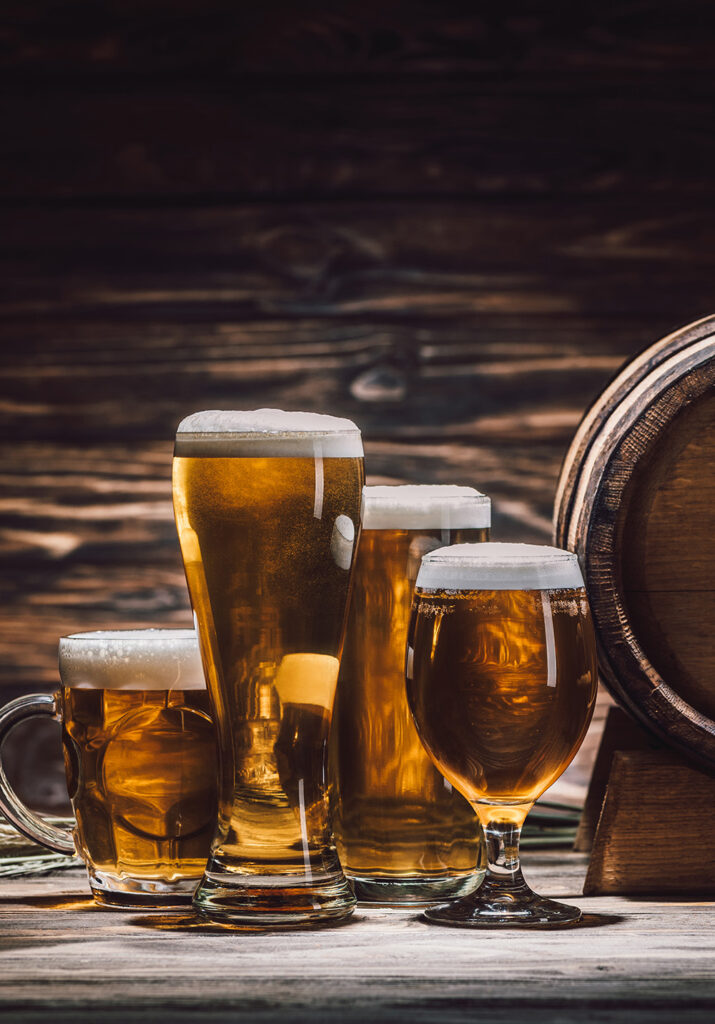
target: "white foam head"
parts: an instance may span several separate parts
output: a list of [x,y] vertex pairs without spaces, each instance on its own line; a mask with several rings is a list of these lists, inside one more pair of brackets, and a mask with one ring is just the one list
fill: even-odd
[[363,457],[363,450],[360,431],[351,420],[322,414],[303,412],[290,412],[274,409],[259,409],[250,411],[209,410],[195,413],[182,420],[177,430],[174,454],[180,457]]
[[59,666],[63,686],[86,689],[137,690],[204,690],[205,686],[197,634],[193,629],[147,629],[86,632],[63,637],[59,640]]
[[534,590],[575,589],[585,586],[576,554],[555,547],[525,544],[487,542],[478,544],[462,544],[441,548],[424,555],[415,585],[421,590]]
[[450,529],[489,528],[491,524],[491,502],[487,496],[470,487],[443,485],[400,485],[396,486],[367,486],[363,488],[361,515],[363,529]]

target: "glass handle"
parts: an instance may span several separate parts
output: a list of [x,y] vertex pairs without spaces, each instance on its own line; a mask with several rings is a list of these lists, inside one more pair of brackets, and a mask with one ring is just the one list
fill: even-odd
[[20,697],[8,703],[0,712],[0,809],[17,830],[30,839],[57,853],[72,856],[77,855],[72,830],[58,827],[45,821],[22,803],[10,784],[2,763],[2,746],[8,734],[19,722],[33,717],[48,716],[59,722],[58,695],[37,694]]

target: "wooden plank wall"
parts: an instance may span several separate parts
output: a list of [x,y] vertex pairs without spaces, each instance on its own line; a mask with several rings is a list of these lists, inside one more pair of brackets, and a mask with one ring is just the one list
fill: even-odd
[[[180,416],[202,407],[280,406],[341,412],[363,425],[370,479],[474,484],[493,496],[496,537],[547,540],[559,464],[584,408],[625,359],[672,328],[712,311],[715,247],[713,96],[715,92],[715,10],[707,0],[578,3],[518,0],[507,5],[437,0],[237,4],[234,0],[5,0],[0,17],[0,204],[1,379],[0,384],[0,695],[53,686],[58,634],[88,627],[188,623],[188,607],[169,499],[171,441]],[[33,744],[15,754],[22,765],[40,756]]]

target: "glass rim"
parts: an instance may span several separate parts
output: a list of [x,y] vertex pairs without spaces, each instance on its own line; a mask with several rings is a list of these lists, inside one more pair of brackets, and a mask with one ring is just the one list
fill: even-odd
[[423,557],[416,581],[416,589],[431,591],[540,590],[561,589],[582,589],[585,585],[577,555],[573,552],[547,545],[494,542],[484,542],[476,544],[462,544],[443,547],[428,553]]
[[174,640],[180,643],[198,644],[198,636],[197,631],[189,627],[154,627],[138,628],[93,630],[61,635],[58,641],[107,642],[137,639],[152,641],[161,641]]
[[364,530],[475,529],[487,529],[491,527],[491,498],[472,487],[446,484],[397,484],[393,485],[365,485],[362,490],[361,513],[362,526]]

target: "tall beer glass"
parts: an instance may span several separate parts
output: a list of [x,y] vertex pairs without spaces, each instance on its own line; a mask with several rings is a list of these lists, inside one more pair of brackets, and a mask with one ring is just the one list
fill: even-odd
[[469,804],[435,768],[418,738],[406,700],[404,676],[405,647],[415,580],[422,555],[446,544],[488,539],[491,510],[489,498],[469,487],[409,485],[364,487],[362,505],[362,528],[331,740],[331,766],[337,789],[335,833],[341,861],[360,901],[387,904],[426,904],[473,889],[480,880],[482,848],[479,825]]
[[195,906],[210,917],[253,926],[293,926],[349,915],[356,902],[338,860],[328,816],[326,750],[339,667],[364,476],[361,435],[351,421],[326,416],[261,409],[256,412],[202,412],[186,418],[177,429],[173,477],[175,516],[217,729],[221,762],[218,824],[207,869],[195,896]]
[[409,633],[406,670],[408,699],[423,743],[440,772],[472,803],[485,831],[488,860],[487,872],[479,890],[454,902],[428,910],[425,916],[435,923],[465,927],[532,926],[573,923],[582,915],[579,909],[541,898],[528,889],[520,871],[518,850],[521,826],[534,801],[562,774],[581,744],[593,711],[597,682],[595,638],[583,580],[576,555],[559,549],[531,545],[491,544],[457,545],[432,552],[424,558],[418,575]]

